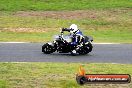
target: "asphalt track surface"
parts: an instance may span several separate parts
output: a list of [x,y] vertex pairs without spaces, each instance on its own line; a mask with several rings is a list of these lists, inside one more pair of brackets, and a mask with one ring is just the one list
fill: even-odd
[[0,62],[69,62],[85,62],[92,63],[90,62],[99,63],[118,63],[131,64],[132,62],[132,44],[93,44],[93,51],[86,55],[72,56],[69,54],[61,54],[57,52],[56,52],[52,54],[45,54],[41,52],[41,46],[44,44],[42,43],[0,43]]

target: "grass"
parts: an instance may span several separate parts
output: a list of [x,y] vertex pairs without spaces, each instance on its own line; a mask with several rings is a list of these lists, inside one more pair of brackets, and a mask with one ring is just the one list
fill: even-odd
[[8,32],[2,32],[1,34],[0,32],[0,37],[1,37],[0,41],[6,42],[4,41],[8,42],[12,42],[10,41],[18,42],[16,41],[21,42],[45,42],[51,40],[52,40],[52,36],[55,34],[51,32],[49,33],[22,33]]
[[132,6],[131,0],[0,0],[0,11],[28,11],[26,10],[31,11],[31,10],[36,11],[48,11],[55,10],[53,11],[58,10],[80,10],[85,9],[83,10],[90,9],[101,9],[116,8],[124,7],[125,8],[131,8]]
[[23,16],[15,15],[18,13],[10,13],[2,12],[0,16],[0,41],[6,42],[9,41],[14,41],[20,42],[18,41],[33,42],[45,42],[50,41],[52,40],[52,36],[59,33],[61,27],[66,27],[70,26],[70,24],[74,23],[78,25],[80,29],[84,32],[85,35],[89,35],[93,36],[94,40],[94,42],[105,42],[124,43],[132,43],[132,26],[131,19],[132,19],[131,15],[132,13],[130,9],[113,9],[109,10],[98,10],[100,11],[94,10],[86,10],[89,11],[88,14],[92,14],[93,11],[95,16],[95,18],[91,17],[87,17],[87,16],[83,18],[84,17],[79,16],[79,19],[73,18],[74,17],[68,18],[67,14],[65,18],[61,17],[55,18],[43,16]]
[[113,8],[117,8],[124,7],[131,8],[132,6],[131,0],[21,0],[23,1],[19,0],[1,0],[0,3],[0,11],[26,11],[28,10],[39,11],[37,10],[42,11],[57,10],[75,10],[90,9],[100,9]]
[[[16,32],[18,33],[14,32],[0,32],[0,41],[5,42],[12,42],[10,41],[17,42],[48,42],[53,40],[52,38],[54,37],[52,36],[59,33],[59,31],[57,32],[41,33],[28,33],[24,32],[26,33]],[[94,38],[94,42],[104,42],[119,43],[132,43],[132,35],[131,37],[132,33],[130,32],[125,32],[115,31],[117,32],[113,31],[87,31],[86,30],[85,35],[90,35]]]
[[[83,31],[85,35],[90,35],[94,37],[94,41],[97,42],[105,42],[126,43],[132,43],[132,22],[131,18],[132,12],[131,10],[132,6],[131,0],[0,0],[0,41],[6,42],[9,41],[15,41],[20,42],[18,41],[33,42],[45,42],[50,41],[53,35],[59,33],[61,27],[68,27],[73,23],[77,24],[82,31]],[[73,14],[69,15],[72,17],[68,18],[70,16],[67,14],[73,13],[73,9],[77,12],[81,10],[83,12],[81,12],[77,14]],[[43,15],[41,15],[42,13],[41,12],[45,13],[45,11],[50,11],[47,16]],[[63,12],[57,15],[53,15],[56,14],[51,11],[61,12]],[[22,14],[26,15],[25,14],[24,12],[29,12],[29,16],[23,16]],[[17,14],[21,11],[23,11],[23,13],[21,14]],[[40,17],[35,15],[40,14]],[[89,11],[86,14],[85,11]],[[37,13],[32,16],[33,13]]]
[[[4,63],[0,63],[0,88],[8,88],[6,87],[13,88],[32,88],[36,87],[43,88],[43,87],[50,88],[52,87],[57,88],[79,88],[92,87],[111,88],[115,88],[119,87],[121,88],[125,87],[129,88],[132,87],[132,86],[131,82],[130,84],[101,84],[103,85],[97,84],[92,84],[81,86],[79,86],[76,82],[75,78],[75,74],[78,73],[79,64],[80,66],[82,63],[44,63],[14,63],[8,62],[10,63],[6,63],[2,62]],[[132,75],[132,69],[131,71],[132,65],[130,64],[111,64],[105,63],[107,64],[97,63],[83,63],[85,69],[87,73],[92,74],[128,74]]]

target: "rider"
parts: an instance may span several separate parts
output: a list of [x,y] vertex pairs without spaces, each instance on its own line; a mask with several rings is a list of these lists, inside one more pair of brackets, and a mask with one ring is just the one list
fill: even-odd
[[62,28],[62,34],[63,32],[63,31],[67,31],[71,33],[70,34],[72,37],[73,38],[71,44],[74,45],[79,45],[81,42],[81,40],[83,36],[82,32],[79,30],[76,24],[73,24],[69,27],[71,28]]

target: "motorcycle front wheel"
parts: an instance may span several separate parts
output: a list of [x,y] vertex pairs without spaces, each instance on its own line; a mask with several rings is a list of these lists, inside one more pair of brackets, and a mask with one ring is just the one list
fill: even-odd
[[42,48],[42,52],[46,54],[54,53],[53,52],[54,50],[53,49],[54,47],[50,45],[47,43],[43,45]]

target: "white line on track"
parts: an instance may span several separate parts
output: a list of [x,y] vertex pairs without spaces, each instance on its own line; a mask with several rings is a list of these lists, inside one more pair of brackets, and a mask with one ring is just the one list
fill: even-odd
[[121,44],[119,43],[91,43],[94,44]]

